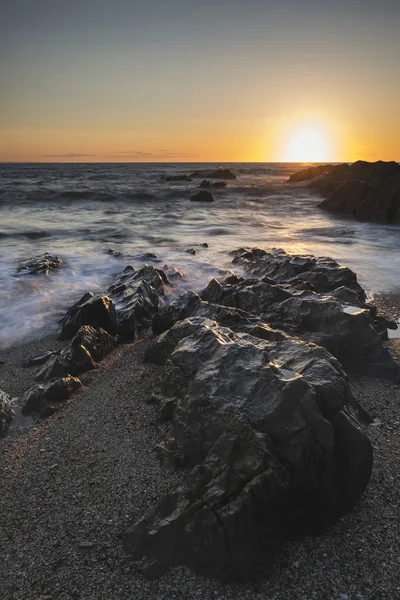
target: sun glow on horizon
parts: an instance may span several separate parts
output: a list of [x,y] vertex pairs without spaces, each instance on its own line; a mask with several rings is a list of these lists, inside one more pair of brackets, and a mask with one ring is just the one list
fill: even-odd
[[325,162],[331,160],[331,152],[332,152],[328,138],[318,127],[305,125],[298,128],[290,135],[284,149],[284,159],[288,162]]

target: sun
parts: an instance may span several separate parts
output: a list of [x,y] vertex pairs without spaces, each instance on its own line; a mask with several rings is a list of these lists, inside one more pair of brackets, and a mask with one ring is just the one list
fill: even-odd
[[330,150],[328,139],[318,127],[310,126],[301,126],[292,133],[288,141],[284,153],[286,162],[324,162],[329,160]]

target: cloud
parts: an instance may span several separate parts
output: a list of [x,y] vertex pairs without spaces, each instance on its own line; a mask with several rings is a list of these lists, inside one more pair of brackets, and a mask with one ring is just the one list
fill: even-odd
[[67,154],[57,154],[41,155],[40,158],[75,158],[88,157],[92,157],[97,156],[92,154],[74,153],[69,153]]
[[119,151],[114,155],[111,156],[111,158],[116,157],[126,156],[132,158],[147,159],[145,158],[158,159],[164,159],[168,158],[172,159],[183,158],[194,158],[198,155],[192,153],[184,152],[176,152],[165,150],[157,150],[153,152],[144,151],[138,150],[126,150],[124,151]]

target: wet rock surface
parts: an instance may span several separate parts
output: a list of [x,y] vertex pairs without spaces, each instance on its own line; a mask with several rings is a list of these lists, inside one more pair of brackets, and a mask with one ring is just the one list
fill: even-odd
[[58,257],[45,252],[43,255],[39,255],[20,262],[16,270],[17,275],[38,275],[42,274],[47,275],[51,272],[59,270],[63,265],[63,261]]
[[333,166],[329,165],[314,167],[295,173],[289,178],[289,182],[294,182],[310,180],[310,185],[327,197],[319,206],[326,210],[352,215],[363,220],[378,221],[389,223],[400,223],[400,165],[395,162],[388,162],[378,161],[373,163],[358,161],[350,165],[346,164]]
[[118,324],[118,332],[124,340],[135,339],[138,332],[150,326],[153,318],[157,312],[159,307],[166,292],[166,287],[169,282],[165,272],[152,266],[146,265],[139,269],[130,266],[126,267],[122,273],[118,275],[115,281],[108,289],[108,294],[114,299],[117,312]]
[[29,389],[20,399],[21,411],[23,415],[36,415],[42,418],[52,415],[59,407],[62,403],[69,399],[73,392],[80,388],[82,384],[78,378],[67,375],[58,379],[54,379],[48,383],[38,384]]
[[4,437],[7,432],[14,415],[14,411],[12,406],[12,402],[10,396],[6,393],[0,389],[0,438]]
[[228,271],[213,279],[200,295],[190,290],[159,311],[153,321],[153,331],[160,336],[148,346],[146,361],[165,366],[164,379],[153,397],[159,421],[169,423],[164,439],[157,447],[163,459],[189,471],[182,488],[164,498],[123,535],[125,546],[138,561],[147,556],[166,565],[183,565],[219,578],[249,577],[268,556],[271,560],[284,540],[315,531],[355,505],[367,487],[372,467],[372,448],[359,422],[371,423],[371,417],[352,396],[345,369],[398,381],[399,367],[383,345],[379,329],[384,328],[386,321],[377,315],[376,308],[366,303],[365,294],[352,271],[327,258],[291,255],[280,250],[240,249],[231,253],[234,262],[251,277],[245,278]]
[[118,321],[114,303],[112,299],[108,296],[86,292],[78,302],[71,307],[60,321],[60,326],[58,339],[62,340],[71,339],[78,331],[82,325],[90,325],[94,327],[100,327],[112,335],[116,334],[118,330]]
[[197,317],[180,321],[162,336],[146,354],[160,363],[167,359],[167,371],[156,398],[161,418],[172,418],[171,429],[163,446],[179,465],[191,469],[186,488],[167,496],[124,536],[125,545],[137,559],[147,555],[170,564],[182,564],[217,577],[241,578],[253,573],[260,561],[277,552],[283,540],[294,534],[315,529],[355,504],[368,483],[372,464],[372,449],[358,422],[352,407],[352,399],[346,376],[340,364],[323,348],[283,336],[276,341],[264,340],[220,326],[216,321]]
[[190,197],[191,202],[211,202],[215,201],[211,193],[206,190],[202,190],[198,192],[197,192]]
[[118,337],[109,335],[102,327],[96,329],[89,325],[84,325],[79,330],[69,345],[59,353],[54,353],[47,359],[39,370],[36,375],[36,381],[43,382],[68,375],[77,375],[96,368],[96,363],[100,361],[115,348],[118,343]]

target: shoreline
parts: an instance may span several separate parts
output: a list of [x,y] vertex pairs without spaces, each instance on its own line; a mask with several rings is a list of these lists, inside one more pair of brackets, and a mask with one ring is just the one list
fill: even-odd
[[[156,424],[154,407],[148,401],[164,368],[144,362],[144,353],[153,335],[148,333],[134,343],[119,346],[99,364],[99,368],[82,376],[83,387],[54,415],[30,430],[12,431],[0,443],[0,476],[3,486],[0,502],[2,518],[0,542],[3,567],[0,582],[5,598],[26,600],[32,597],[52,599],[131,598],[161,600],[173,598],[226,599],[291,599],[396,600],[400,593],[400,577],[396,558],[400,553],[400,528],[395,517],[399,507],[400,485],[395,478],[400,466],[400,453],[398,449],[400,386],[380,379],[353,375],[349,377],[353,395],[375,419],[366,429],[374,449],[374,469],[369,486],[357,507],[315,536],[286,543],[272,566],[261,572],[255,580],[239,583],[223,583],[198,575],[183,567],[172,568],[159,581],[148,581],[142,572],[142,566],[125,553],[119,535],[164,493],[175,490],[184,474],[160,462],[155,448],[166,425]],[[9,381],[17,393],[34,374],[35,368],[24,369],[21,365],[28,356],[64,345],[49,337],[1,353],[0,360],[5,355]],[[391,318],[400,310],[400,296],[384,295],[375,299],[379,311]],[[399,340],[391,340],[388,345],[396,356],[400,356]]]

